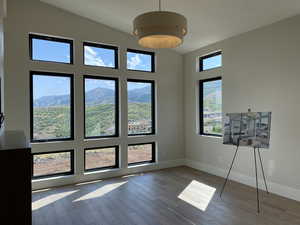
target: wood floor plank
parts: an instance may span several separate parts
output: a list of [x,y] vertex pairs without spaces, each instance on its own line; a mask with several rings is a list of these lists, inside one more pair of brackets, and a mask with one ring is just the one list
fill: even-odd
[[221,199],[218,194],[225,179],[186,167],[178,167],[126,177],[114,178],[92,183],[61,187],[46,191],[33,193],[33,225],[160,225],[300,225],[300,203],[280,196],[260,191],[261,201],[261,214],[256,213],[256,189],[236,182],[229,182]]

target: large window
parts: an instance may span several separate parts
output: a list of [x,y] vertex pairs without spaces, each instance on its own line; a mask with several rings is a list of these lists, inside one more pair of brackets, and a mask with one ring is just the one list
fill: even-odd
[[130,70],[136,71],[153,72],[155,71],[155,64],[154,53],[152,52],[141,51],[139,50],[127,49],[127,69]]
[[[126,58],[123,66],[125,70],[125,81],[121,73],[119,53],[119,47],[86,41],[77,42],[71,38],[70,39],[30,33],[27,35],[29,47],[28,55],[30,76],[29,85],[30,91],[29,95],[30,106],[30,140],[36,147],[36,153],[32,153],[32,179],[39,179],[65,179],[64,176],[74,174],[79,177],[96,172],[103,172],[110,169],[119,168],[122,154],[120,145],[125,143],[129,153],[125,158],[129,165],[152,163],[156,161],[156,79],[147,76],[153,76],[155,69],[155,63],[156,57],[154,52],[126,48],[124,53]],[[81,48],[82,59],[75,60],[74,51],[77,47]],[[121,102],[121,96],[124,92],[127,97],[127,103]],[[137,139],[147,135],[149,140],[142,142]],[[109,72],[99,74],[95,71],[100,69]],[[94,70],[95,73],[83,73],[84,70]],[[37,182],[45,182],[41,180],[34,180],[33,185]],[[0,114],[1,112],[1,95],[0,97]],[[125,122],[125,131],[123,125],[121,121]],[[78,156],[76,163],[74,158]],[[76,42],[80,46],[75,46]],[[121,110],[121,106],[125,111]]]
[[119,99],[118,88],[118,78],[112,78],[92,76],[84,76],[84,91],[85,95],[84,99],[85,103],[85,138],[106,137],[113,137],[118,136],[119,132],[118,123],[118,103]]
[[155,92],[154,81],[136,80],[129,79],[127,83],[128,99],[128,135],[140,135],[155,134]]
[[118,168],[119,166],[119,150],[118,146],[113,146],[113,147],[93,148],[85,149],[85,171],[89,171],[105,169],[112,168]]
[[84,42],[84,64],[86,65],[93,66],[97,66],[113,68],[118,68],[118,48],[114,46],[92,43]]
[[40,153],[36,153],[32,154],[33,160],[33,178],[39,178],[55,176],[62,175],[69,175],[74,173],[74,154],[73,150],[69,150],[69,151],[58,152]]
[[200,80],[200,88],[199,86],[200,92],[200,134],[203,135],[222,136],[222,81],[220,76],[216,78],[208,79],[204,80]]
[[30,47],[30,56],[31,60],[43,61],[54,62],[62,63],[73,64],[73,41],[71,40],[53,37],[44,36],[32,34],[29,35]]
[[153,142],[149,143],[135,144],[128,145],[128,165],[132,165],[146,163],[151,163],[155,162],[155,143]]
[[203,71],[212,69],[217,68],[222,66],[222,53],[221,51],[200,57],[200,63],[199,68],[200,72]]
[[40,141],[73,140],[73,75],[68,74],[41,72],[31,72],[31,139],[33,142]]

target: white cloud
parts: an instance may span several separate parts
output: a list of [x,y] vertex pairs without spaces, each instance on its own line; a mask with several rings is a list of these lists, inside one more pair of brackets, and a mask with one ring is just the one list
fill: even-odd
[[91,47],[87,46],[85,46],[85,64],[90,65],[100,66],[104,66],[108,67],[110,65],[106,65],[100,56],[98,56],[97,52],[94,51]]
[[140,58],[140,56],[136,54],[135,56],[129,58],[128,62],[127,60],[128,68],[129,69],[136,69],[137,67],[137,66],[141,65],[142,61]]

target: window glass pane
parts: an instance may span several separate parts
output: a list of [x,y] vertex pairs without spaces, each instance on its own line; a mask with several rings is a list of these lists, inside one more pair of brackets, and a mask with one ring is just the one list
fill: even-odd
[[98,169],[108,167],[117,167],[116,162],[116,147],[109,147],[111,148],[107,148],[91,149],[85,150],[85,170]]
[[117,126],[116,128],[117,120],[116,118],[117,108],[116,102],[117,98],[117,81],[115,80],[95,78],[85,78],[85,136],[89,137],[110,136],[117,135]]
[[32,108],[33,114],[33,140],[63,139],[71,137],[71,112],[72,114],[71,105],[71,77],[63,76],[59,76],[43,75],[35,74],[32,76],[32,80],[33,104]]
[[118,67],[117,66],[115,60],[115,54],[117,54],[115,49],[111,49],[102,47],[88,46],[90,45],[86,44],[84,46],[84,63],[85,65],[98,66],[114,68]]
[[152,119],[154,115],[151,114],[153,113],[152,106],[152,89],[153,83],[139,82],[128,81],[127,87],[128,89],[128,135],[145,134],[150,134],[154,132],[153,119]]
[[203,60],[203,70],[213,69],[214,68],[221,67],[222,65],[222,55],[218,55],[216,56],[210,57]]
[[51,153],[39,154],[33,155],[33,176],[35,177],[42,176],[46,176],[58,174],[63,173],[70,173],[72,172],[71,159],[72,161],[71,152],[61,152],[59,153]]
[[151,144],[147,144],[133,145],[128,146],[128,164],[131,164],[143,162],[151,162],[155,160],[152,157],[152,151],[154,151],[152,142]]
[[200,72],[203,71],[220,67],[222,66],[222,52],[218,52],[214,53],[200,57]]
[[136,70],[149,72],[153,72],[154,70],[154,68],[152,68],[152,62],[153,58],[152,57],[152,53],[149,54],[141,53],[127,51],[127,69],[130,70]]
[[203,82],[203,130],[204,134],[211,134],[222,135],[222,80],[220,79],[218,80]]
[[37,60],[54,62],[67,63],[71,63],[71,57],[73,57],[70,53],[71,47],[72,47],[70,43],[66,42],[57,41],[47,40],[37,38],[33,38],[31,39],[32,43],[32,60]]

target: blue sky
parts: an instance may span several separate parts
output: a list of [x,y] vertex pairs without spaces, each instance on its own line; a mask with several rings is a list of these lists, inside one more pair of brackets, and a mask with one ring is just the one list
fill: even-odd
[[203,70],[206,70],[222,66],[222,55],[218,55],[216,56],[210,57],[203,60]]
[[134,53],[130,52],[127,52],[127,68],[133,70],[140,70],[147,71],[151,72],[151,55],[141,54]]
[[[32,47],[33,51],[32,55],[34,60],[54,61],[57,62],[70,63],[70,45],[66,43],[50,41],[47,40],[33,39]],[[34,100],[43,96],[60,95],[70,94],[69,78],[45,76],[34,76],[33,82],[34,86]],[[85,64],[98,66],[113,67],[115,66],[114,51],[110,49],[97,48],[88,46],[85,46],[84,50],[85,52]],[[149,55],[132,53],[127,53],[127,64],[129,69],[151,71],[151,58]],[[107,80],[90,80],[86,85],[86,91],[99,87],[114,89],[114,82]],[[128,90],[131,90],[144,87],[148,84],[138,83],[132,83],[128,86]]]
[[[44,40],[37,39],[33,39],[33,59],[36,60],[52,61],[57,62],[70,63],[70,44],[66,43]],[[101,48],[97,47],[85,46],[84,49],[85,53],[85,57],[84,61],[86,65],[100,66],[109,67],[115,67],[114,50],[110,49]],[[128,52],[127,55],[127,68],[134,70],[140,70],[151,71],[151,56],[144,54]]]
[[110,49],[99,48],[97,47],[85,46],[84,49],[85,53],[85,57],[84,61],[85,65],[101,66],[114,68],[115,67],[115,63],[114,50]]
[[33,39],[32,42],[32,50],[33,50],[32,54],[32,58],[35,60],[53,61],[55,62],[70,63],[70,45],[67,43],[49,41],[47,40]]
[[146,87],[151,87],[151,84],[149,83],[142,83],[132,82],[128,82],[127,85],[127,89],[130,90],[138,89]]
[[[88,91],[92,90],[93,89],[101,87],[102,88],[115,89],[115,85],[114,81],[107,80],[91,79],[87,79],[85,85],[85,90]],[[147,87],[145,86],[149,86],[149,83],[144,83],[132,82],[128,82],[127,88],[129,89],[127,90],[132,90]]]
[[[65,95],[70,94],[70,78],[66,77],[58,77],[41,75],[35,74],[33,77],[33,95],[34,99],[37,99],[44,96],[61,95]],[[114,81],[107,80],[91,79],[86,79],[86,81],[85,85],[86,91],[89,91],[93,89],[101,87],[102,88],[108,88],[113,90],[115,89],[115,85]],[[128,82],[128,90],[132,90],[146,87],[150,85],[149,83]]]
[[33,99],[37,99],[43,96],[59,95],[63,95],[70,94],[70,78],[66,77],[59,77],[40,75],[34,75],[33,78]]
[[115,88],[115,81],[109,80],[90,79],[86,79],[85,82],[85,90],[86,92],[96,88],[102,87],[100,88],[106,88],[114,90]]

